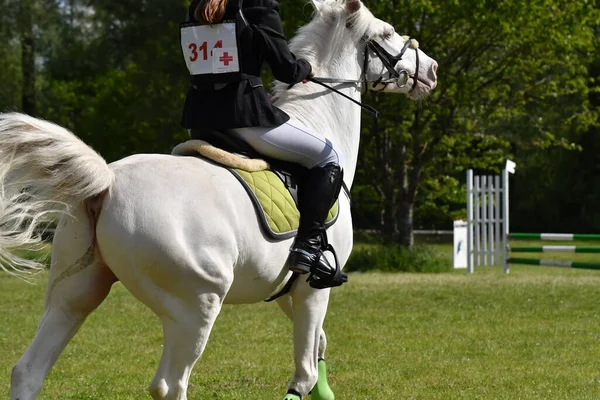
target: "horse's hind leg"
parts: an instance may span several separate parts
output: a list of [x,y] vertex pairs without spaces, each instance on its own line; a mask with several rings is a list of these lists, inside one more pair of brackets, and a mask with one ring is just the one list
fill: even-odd
[[86,318],[106,297],[115,278],[105,266],[101,266],[93,262],[76,274],[67,278],[51,289],[46,303],[45,310],[34,339],[24,354],[13,369],[11,381],[11,400],[26,400],[35,399],[43,384],[45,377],[58,358],[61,352],[78,330]]
[[57,231],[53,247],[52,265],[46,295],[44,312],[34,339],[24,354],[12,370],[10,400],[34,400],[42,387],[44,379],[66,345],[75,334],[86,318],[106,297],[116,279],[108,268],[95,260],[94,250],[90,246],[91,238],[86,215],[81,222],[70,221],[67,225]]
[[[332,400],[335,398],[334,394],[329,385],[327,378],[325,355],[327,345],[327,341],[325,332],[322,328],[319,335],[318,354],[318,378],[316,383],[311,392],[313,400]],[[285,314],[293,321],[293,308],[291,296],[284,296],[277,299],[276,302]]]
[[203,352],[214,323],[221,309],[223,297],[214,293],[206,293],[199,296],[195,304],[185,304],[176,300],[172,303],[171,310],[177,309],[177,312],[167,316],[161,316],[164,336],[163,352],[159,368],[150,386],[150,392],[154,400],[186,400],[188,383],[192,368]]

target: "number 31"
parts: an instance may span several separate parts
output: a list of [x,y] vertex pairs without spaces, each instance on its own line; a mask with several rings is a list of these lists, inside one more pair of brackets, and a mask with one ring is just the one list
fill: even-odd
[[[191,43],[188,47],[191,51],[192,54],[189,58],[191,62],[195,62],[199,57],[199,51],[201,51],[203,60],[208,60],[208,44],[205,40],[199,47],[195,43]],[[213,47],[213,49],[219,48],[223,48],[222,40],[218,40]],[[212,58],[212,49],[210,54]]]

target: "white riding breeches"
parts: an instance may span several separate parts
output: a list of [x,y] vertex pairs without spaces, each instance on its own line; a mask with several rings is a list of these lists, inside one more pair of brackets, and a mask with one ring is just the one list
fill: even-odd
[[291,119],[283,125],[275,127],[256,127],[238,128],[229,130],[243,140],[258,152],[272,158],[299,164],[309,169],[318,166],[324,166],[330,163],[341,165],[343,161],[341,152],[335,148],[334,144],[328,139],[294,119]]

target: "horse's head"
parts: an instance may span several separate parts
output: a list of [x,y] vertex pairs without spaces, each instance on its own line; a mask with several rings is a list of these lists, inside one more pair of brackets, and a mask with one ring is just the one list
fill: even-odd
[[[360,75],[352,78],[362,81],[370,90],[387,92],[404,93],[415,100],[426,95],[437,86],[437,62],[428,56],[418,48],[418,42],[405,36],[400,36],[391,25],[373,16],[360,0],[311,0],[316,12],[311,28],[315,33],[320,29],[314,29],[316,25],[327,31],[334,40],[336,48],[324,43],[321,48],[331,54],[353,50]],[[328,60],[321,54],[314,54],[315,59]],[[343,72],[333,73],[341,79]],[[320,72],[332,66],[323,67],[321,62]],[[324,32],[319,37],[324,40],[326,36]]]

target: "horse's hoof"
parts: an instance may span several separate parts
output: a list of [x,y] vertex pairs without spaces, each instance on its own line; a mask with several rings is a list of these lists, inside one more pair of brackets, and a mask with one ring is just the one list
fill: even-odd
[[283,400],[301,400],[303,399],[299,396],[294,394],[286,394],[286,395]]

